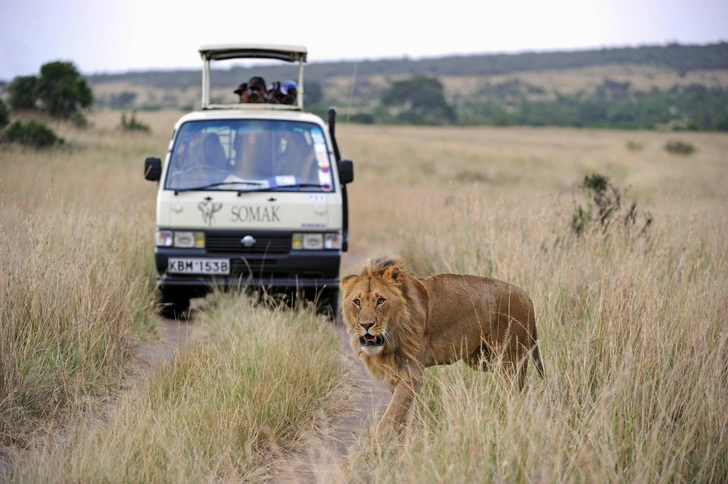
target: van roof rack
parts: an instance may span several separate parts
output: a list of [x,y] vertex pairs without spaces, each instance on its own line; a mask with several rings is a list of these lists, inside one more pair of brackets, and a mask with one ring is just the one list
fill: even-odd
[[[241,44],[225,44],[203,45],[198,49],[203,61],[202,80],[202,99],[201,106],[202,110],[211,109],[266,109],[303,110],[304,85],[303,78],[303,65],[307,60],[307,50],[305,46],[294,45],[239,43]],[[298,95],[295,105],[255,104],[230,104],[214,105],[210,103],[210,62],[230,59],[270,59],[299,64],[298,77]]]

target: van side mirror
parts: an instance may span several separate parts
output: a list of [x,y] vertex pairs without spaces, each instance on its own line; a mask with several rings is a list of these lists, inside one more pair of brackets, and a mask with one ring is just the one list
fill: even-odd
[[338,163],[339,178],[342,185],[344,185],[353,182],[354,178],[354,174],[353,163],[351,160],[340,160]]
[[149,157],[145,159],[144,170],[144,175],[146,180],[153,181],[159,181],[161,176],[161,159],[157,157]]

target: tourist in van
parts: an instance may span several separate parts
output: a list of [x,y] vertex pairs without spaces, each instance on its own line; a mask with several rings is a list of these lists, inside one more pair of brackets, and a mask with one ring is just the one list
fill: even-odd
[[281,85],[280,81],[275,81],[268,86],[268,103],[275,104],[282,104],[282,100],[284,99],[284,95],[281,91]]
[[248,82],[248,91],[247,89],[248,97],[248,103],[263,103],[267,102],[268,98],[268,93],[267,86],[263,77],[255,76],[250,78]]
[[248,86],[248,82],[244,82],[239,85],[237,89],[233,91],[233,92],[239,96],[239,103],[249,103]]
[[281,100],[280,99],[281,104],[293,105],[296,104],[297,94],[297,85],[295,81],[290,80],[280,81],[279,85],[280,85],[279,89],[283,96]]

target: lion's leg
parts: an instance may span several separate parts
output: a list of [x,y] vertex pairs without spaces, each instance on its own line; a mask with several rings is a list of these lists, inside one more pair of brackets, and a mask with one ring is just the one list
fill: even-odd
[[517,348],[513,348],[504,355],[503,362],[504,369],[511,379],[513,385],[517,390],[521,390],[525,387],[528,365],[528,354],[519,344]]
[[489,371],[491,368],[492,350],[484,343],[463,360],[474,370],[479,371]]
[[377,437],[380,438],[391,435],[392,431],[398,435],[406,426],[409,420],[408,416],[411,410],[415,394],[421,384],[421,378],[411,383],[400,381],[394,389],[392,398],[378,425],[376,432]]

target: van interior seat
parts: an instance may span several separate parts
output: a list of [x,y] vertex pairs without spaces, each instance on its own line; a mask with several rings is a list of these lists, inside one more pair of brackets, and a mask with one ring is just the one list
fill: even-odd
[[203,142],[203,150],[205,159],[205,163],[219,169],[227,169],[229,165],[228,161],[218,135],[214,133],[206,133]]

